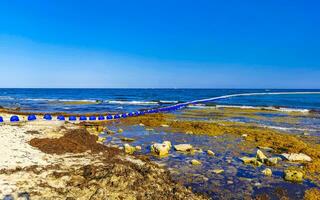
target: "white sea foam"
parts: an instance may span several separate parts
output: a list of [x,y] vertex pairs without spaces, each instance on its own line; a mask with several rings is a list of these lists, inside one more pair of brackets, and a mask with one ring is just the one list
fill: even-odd
[[110,100],[106,101],[107,103],[112,104],[129,105],[158,105],[158,102],[150,101],[129,101],[113,100]]
[[13,100],[15,98],[8,96],[0,96],[0,100]]
[[[296,94],[300,95],[305,94],[320,94],[320,92],[266,92],[262,93],[242,93],[236,94],[226,95],[215,97],[205,99],[190,101],[183,104],[195,104],[195,105],[207,102],[209,102],[221,99],[225,99],[234,97],[249,96],[254,96],[273,95],[292,95]],[[286,108],[264,107],[244,106],[238,106],[236,107],[243,108],[259,108],[268,109],[286,112],[309,112],[309,110],[307,109],[302,109]]]
[[264,93],[242,93],[236,94],[226,95],[215,97],[205,99],[197,100],[189,102],[187,103],[199,103],[204,102],[217,100],[221,99],[225,99],[234,97],[245,96],[254,96],[271,95],[287,95],[300,94],[298,95],[305,94],[320,94],[320,92],[268,92]]
[[178,101],[171,101],[163,100],[158,101],[163,104],[174,104],[180,102]]
[[40,98],[26,98],[21,100],[32,101],[42,101],[57,102],[76,102],[74,101],[79,102],[96,102],[96,100],[86,100],[80,99],[82,100],[76,99],[56,99]]
[[306,109],[290,108],[283,107],[279,107],[267,106],[268,107],[260,106],[245,106],[229,105],[217,105],[212,107],[221,108],[232,108],[249,109],[254,109],[269,110],[285,112],[298,112],[307,113],[311,110]]

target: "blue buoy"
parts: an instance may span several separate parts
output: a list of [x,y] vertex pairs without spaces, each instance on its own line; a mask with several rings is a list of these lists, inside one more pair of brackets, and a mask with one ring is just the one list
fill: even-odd
[[113,116],[111,115],[107,115],[106,119],[107,117],[107,120],[109,120],[113,119]]
[[0,116],[0,123],[3,122],[3,117]]
[[65,117],[61,115],[60,115],[56,118],[60,121],[64,121],[65,119]]
[[134,114],[135,113],[131,112],[127,115],[130,117],[134,116]]
[[80,116],[79,120],[82,121],[88,120],[87,119],[87,117],[85,116]]
[[45,114],[43,118],[46,120],[52,120],[52,116],[49,114]]
[[11,116],[10,121],[11,122],[19,122],[19,117],[17,116]]
[[91,116],[90,115],[89,120],[93,121],[96,120],[96,116]]
[[76,116],[69,116],[69,121],[76,121],[77,117],[76,119]]
[[105,117],[101,115],[99,117],[98,115],[98,120],[105,120]]
[[126,118],[127,117],[127,113],[126,115],[125,113],[121,115],[122,118]]
[[35,115],[33,114],[32,114],[28,116],[28,121],[33,121],[37,119]]
[[120,117],[119,113],[118,115],[117,113],[115,116],[114,114],[114,119],[119,119]]

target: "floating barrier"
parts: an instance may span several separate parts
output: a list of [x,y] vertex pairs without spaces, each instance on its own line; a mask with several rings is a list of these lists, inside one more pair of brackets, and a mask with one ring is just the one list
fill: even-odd
[[[216,100],[229,98],[233,97],[263,95],[274,95],[295,94],[320,94],[320,92],[272,92],[268,93],[251,93],[235,94],[227,95],[216,97],[204,99],[191,101],[183,103],[180,103],[165,107],[149,109],[138,111],[126,113],[111,115],[110,114],[106,116],[106,117],[102,115],[98,116],[98,120],[108,120],[124,118],[138,116],[146,114],[149,114],[163,112],[169,112],[179,110],[185,108],[190,105],[192,105],[209,102]],[[16,122],[20,121],[18,116],[11,116],[10,121],[11,122]],[[35,115],[32,114],[28,116],[28,121],[32,121],[37,119]],[[46,120],[51,120],[52,118],[53,117],[49,114],[45,114],[43,118]],[[65,117],[62,115],[57,116],[57,120],[61,121],[65,121]],[[76,121],[78,117],[74,116],[70,116],[68,121]],[[87,116],[82,116],[78,119],[81,121],[87,120]],[[93,121],[97,119],[97,117],[95,116],[91,116],[90,115],[89,120]],[[2,117],[0,117],[0,122],[4,121]]]
[[46,120],[52,120],[52,116],[49,114],[45,114],[43,118]]
[[28,116],[27,120],[29,121],[33,121],[37,119],[35,115],[33,114],[32,114]]
[[76,116],[69,116],[69,121],[76,121],[77,120]]
[[96,120],[96,116],[90,116],[89,119],[91,121],[95,121]]
[[80,116],[79,120],[82,121],[86,121],[87,119],[87,117],[85,116]]
[[10,121],[11,122],[19,122],[20,121],[18,116],[11,116]]
[[61,121],[65,121],[65,117],[61,115],[60,114],[57,118],[57,120]]
[[103,115],[99,115],[101,116],[98,116],[98,120],[101,120],[99,121],[104,120],[105,120],[105,117]]

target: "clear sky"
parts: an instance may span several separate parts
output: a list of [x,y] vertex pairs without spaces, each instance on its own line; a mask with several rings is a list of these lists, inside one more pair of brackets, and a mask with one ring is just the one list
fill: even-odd
[[87,1],[77,0],[55,0],[51,1],[35,0],[22,1],[18,0],[0,0],[0,87],[109,87],[186,88],[192,87],[207,88],[320,88],[320,1],[286,0],[251,1],[241,0],[218,1],[212,0],[203,1],[187,0],[122,1],[94,0]]

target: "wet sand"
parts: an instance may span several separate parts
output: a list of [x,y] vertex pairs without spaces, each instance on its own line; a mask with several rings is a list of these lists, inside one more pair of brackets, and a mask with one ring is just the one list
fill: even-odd
[[[226,199],[317,199],[319,193],[320,179],[319,165],[320,161],[320,153],[319,139],[317,133],[306,134],[295,132],[282,131],[264,126],[261,122],[269,121],[278,125],[302,126],[300,122],[307,117],[317,120],[318,115],[302,113],[287,113],[271,111],[228,108],[204,110],[192,109],[172,114],[156,114],[124,119],[119,121],[99,122],[64,123],[53,121],[20,122],[15,125],[0,125],[1,141],[4,145],[8,141],[6,148],[8,156],[1,158],[6,165],[2,165],[0,174],[1,180],[0,189],[3,195],[10,194],[14,196],[23,195],[28,195],[36,199],[46,196],[57,199],[64,199],[68,197],[76,199],[99,199],[107,197],[111,199],[199,199],[203,198]],[[278,157],[285,153],[302,153],[311,157],[312,161],[299,161],[291,162],[283,158],[274,165],[261,162],[260,167],[253,164],[246,164],[241,161],[242,157],[256,158],[258,148],[268,158]],[[179,144],[191,144],[193,148],[185,152],[176,151],[172,146],[167,156],[161,157],[154,154],[150,148],[153,143],[161,143],[169,140],[173,146]],[[303,178],[302,182],[295,182],[284,180],[284,172],[289,169],[301,171]],[[268,168],[272,170],[272,176],[267,176],[261,172]],[[126,143],[135,150],[125,153],[124,148]],[[234,121],[241,116],[242,120],[253,119],[259,121]],[[199,161],[201,165],[193,165],[192,159]],[[208,150],[213,151],[214,155],[208,155]],[[199,197],[196,193],[204,195]]]

